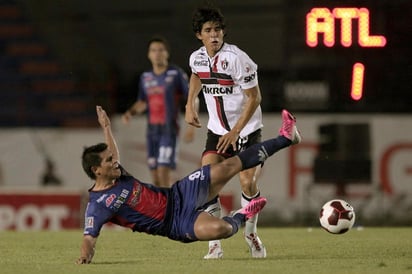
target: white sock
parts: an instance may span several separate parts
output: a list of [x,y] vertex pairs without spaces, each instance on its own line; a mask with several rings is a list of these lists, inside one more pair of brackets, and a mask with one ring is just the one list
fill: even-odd
[[209,241],[209,249],[213,248],[215,246],[221,246],[221,244],[220,240],[212,240],[214,241]]
[[[244,231],[245,235],[249,235],[257,232],[257,226],[258,218],[258,214],[256,214],[256,215],[246,221]],[[254,196],[250,197],[245,194],[242,191],[241,200],[241,206],[243,207],[247,205],[251,200],[260,196],[260,192],[258,191]]]
[[[221,218],[221,207],[220,198],[218,198],[216,203],[211,204],[207,207],[205,211],[215,217]],[[211,248],[216,245],[220,246],[221,245],[220,240],[212,240],[214,241],[209,241],[209,248]]]
[[207,212],[213,216],[216,217],[221,218],[221,207],[220,198],[217,198],[217,202],[214,203],[209,205],[205,210]]

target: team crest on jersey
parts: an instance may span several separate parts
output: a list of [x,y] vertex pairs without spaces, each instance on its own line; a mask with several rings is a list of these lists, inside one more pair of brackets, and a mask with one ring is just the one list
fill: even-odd
[[137,204],[138,203],[141,192],[141,190],[142,186],[139,184],[135,184],[135,187],[134,185],[133,190],[128,202],[129,205],[133,207],[135,207]]
[[223,70],[226,70],[228,66],[228,61],[225,59],[221,61],[221,66]]

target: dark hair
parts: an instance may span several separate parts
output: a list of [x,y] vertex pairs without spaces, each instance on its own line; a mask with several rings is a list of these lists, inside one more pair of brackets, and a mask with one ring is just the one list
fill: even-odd
[[155,42],[162,43],[165,47],[168,53],[170,54],[170,47],[169,43],[167,39],[161,36],[154,36],[148,41],[147,46],[147,50],[149,50],[151,44]]
[[96,176],[94,172],[92,171],[92,167],[96,166],[100,166],[102,159],[99,154],[107,149],[108,145],[104,143],[100,143],[98,144],[84,148],[84,150],[82,156],[82,165],[83,169],[89,178],[95,180]]
[[214,22],[219,24],[222,30],[224,30],[226,26],[224,17],[220,10],[219,9],[212,6],[205,6],[207,7],[202,7],[195,10],[192,17],[192,28],[195,33],[200,33],[204,24],[207,22]]

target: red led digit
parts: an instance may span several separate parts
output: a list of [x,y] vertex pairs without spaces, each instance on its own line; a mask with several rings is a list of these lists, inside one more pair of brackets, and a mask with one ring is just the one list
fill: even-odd
[[354,64],[352,72],[352,78],[351,93],[351,97],[352,99],[357,101],[361,99],[363,95],[363,90],[364,74],[365,68],[363,64],[358,62]]

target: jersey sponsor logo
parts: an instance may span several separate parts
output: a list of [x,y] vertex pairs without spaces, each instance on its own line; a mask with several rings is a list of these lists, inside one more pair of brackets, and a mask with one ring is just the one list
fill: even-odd
[[209,64],[210,63],[206,60],[195,60],[193,65],[196,66],[208,66]]
[[165,78],[165,82],[168,83],[172,83],[174,79],[174,76],[168,76]]
[[85,229],[93,228],[94,226],[94,217],[86,217],[85,222]]
[[256,77],[256,73],[253,73],[245,77],[244,78],[244,82],[247,83],[254,80]]
[[144,82],[144,87],[147,89],[154,88],[154,89],[159,86],[159,84],[157,80],[155,79],[145,79]]
[[206,94],[217,95],[226,95],[233,94],[233,86],[227,87],[217,87],[215,86],[209,87],[205,85],[203,85],[202,90],[202,92]]
[[107,198],[105,204],[106,202],[106,207],[109,207],[115,199],[117,196],[114,194],[112,194]]
[[169,70],[165,73],[168,75],[175,76],[178,74],[178,71],[176,70]]
[[130,192],[129,190],[125,189],[123,189],[121,193],[111,208],[117,210],[124,204],[127,199],[128,195]]

